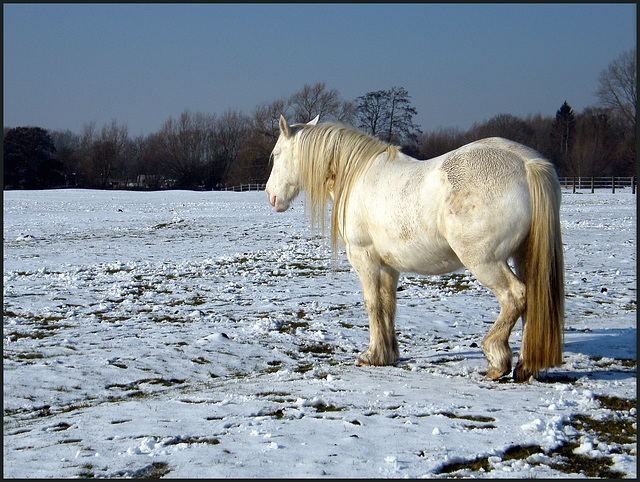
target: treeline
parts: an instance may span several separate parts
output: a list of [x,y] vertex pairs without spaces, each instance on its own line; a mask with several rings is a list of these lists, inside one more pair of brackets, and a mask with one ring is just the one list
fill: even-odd
[[307,122],[319,114],[321,121],[337,121],[360,128],[385,141],[401,146],[405,153],[421,159],[432,158],[480,138],[495,136],[505,137],[534,148],[555,163],[559,176],[630,176],[636,173],[636,58],[634,49],[622,55],[602,71],[598,93],[599,103],[576,114],[565,100],[554,115],[537,114],[522,118],[506,113],[474,125],[467,132],[456,128],[442,128],[424,134],[414,121],[417,111],[411,104],[409,93],[402,87],[366,93],[352,101],[343,99],[337,89],[328,88],[323,82],[307,86],[290,96],[259,105],[249,115],[232,109],[220,115],[186,110],[176,118],[171,117],[163,123],[159,131],[145,136],[130,137],[127,126],[114,121],[99,128],[94,122],[85,125],[80,134],[69,131],[49,131],[36,127],[4,128],[4,189],[34,189],[62,187],[149,189],[218,189],[244,183],[264,182],[268,177],[270,153],[278,137],[278,122],[281,114],[291,122]]

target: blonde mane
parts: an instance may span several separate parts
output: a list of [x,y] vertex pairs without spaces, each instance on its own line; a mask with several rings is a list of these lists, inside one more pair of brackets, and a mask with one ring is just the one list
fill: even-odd
[[344,232],[345,214],[351,189],[354,184],[378,155],[386,152],[391,159],[399,152],[399,148],[385,143],[355,129],[339,124],[328,123],[315,126],[305,125],[296,137],[296,151],[300,164],[302,187],[306,193],[305,206],[310,210],[312,225],[319,224],[324,232],[327,197],[333,197],[333,206],[331,218],[331,246],[334,259],[337,255],[338,232]]

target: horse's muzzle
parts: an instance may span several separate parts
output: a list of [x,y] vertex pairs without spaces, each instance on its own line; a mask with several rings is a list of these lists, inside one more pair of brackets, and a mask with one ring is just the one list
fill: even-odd
[[266,193],[270,203],[275,209],[276,212],[283,212],[287,210],[289,206],[289,202],[283,203],[282,201],[278,199],[276,195],[271,195],[268,190],[265,190]]

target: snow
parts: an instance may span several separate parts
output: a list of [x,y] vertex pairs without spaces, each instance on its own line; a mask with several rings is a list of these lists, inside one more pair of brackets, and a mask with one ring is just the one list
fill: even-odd
[[[495,297],[464,270],[441,278],[403,274],[399,283],[397,325],[402,358],[395,367],[356,367],[355,360],[368,343],[368,329],[359,282],[343,254],[333,270],[327,241],[311,230],[300,200],[287,213],[275,213],[262,193],[54,190],[4,193],[4,329],[4,477],[235,477],[436,477],[446,464],[487,457],[491,468],[474,476],[499,478],[568,476],[550,466],[555,448],[572,439],[578,446],[576,453],[592,457],[608,457],[625,477],[636,478],[636,450],[620,450],[569,424],[578,413],[602,420],[612,416],[597,395],[636,399],[636,366],[623,361],[636,359],[636,196],[629,193],[564,194],[561,214],[566,268],[566,323],[564,364],[527,383],[485,381],[486,362],[479,345],[499,311]],[[548,451],[522,460],[502,460],[509,447],[537,445]],[[522,327],[518,322],[510,339],[515,354],[519,348]]]

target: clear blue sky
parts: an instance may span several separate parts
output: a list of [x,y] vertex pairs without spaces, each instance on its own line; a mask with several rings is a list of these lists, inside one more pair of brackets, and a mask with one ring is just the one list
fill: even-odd
[[405,86],[418,113],[415,119],[425,132],[441,127],[467,127],[501,113],[553,115],[566,99],[576,112],[595,104],[599,73],[618,55],[636,46],[636,4],[475,4],[467,5],[453,4],[136,4],[3,4],[4,126],[35,126],[81,132],[83,125],[93,120],[100,127],[114,119],[128,126],[130,135],[155,133],[170,116],[178,116],[184,109],[221,114],[229,108],[249,114],[257,105],[294,93],[307,84],[323,81],[349,101],[370,91]]

